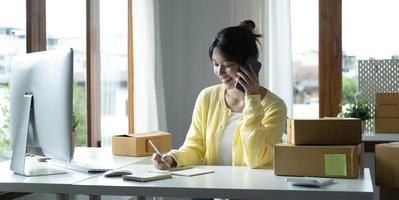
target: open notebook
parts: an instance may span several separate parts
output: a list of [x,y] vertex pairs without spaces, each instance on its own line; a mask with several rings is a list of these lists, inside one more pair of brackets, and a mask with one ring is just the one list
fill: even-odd
[[214,173],[214,171],[209,169],[195,168],[190,167],[182,169],[177,168],[173,168],[169,170],[159,170],[155,169],[149,171],[152,173],[169,174],[173,175],[182,176],[194,176],[211,173]]

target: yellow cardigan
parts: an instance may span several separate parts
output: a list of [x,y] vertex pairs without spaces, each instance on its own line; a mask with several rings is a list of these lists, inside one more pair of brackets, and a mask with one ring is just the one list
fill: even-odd
[[[233,135],[232,148],[232,165],[239,166],[247,166],[250,168],[273,168],[273,148],[275,144],[280,142],[286,123],[286,107],[284,101],[270,91],[268,91],[265,97],[261,100],[259,95],[245,95],[245,105],[236,129]],[[217,165],[218,161],[217,152],[224,129],[230,118],[232,113],[225,103],[224,96],[225,91],[224,86],[220,84],[203,89],[196,101],[193,113],[191,126],[184,143],[178,150],[173,150],[168,153],[177,161],[177,167],[183,166],[194,165],[201,161],[206,165]]]

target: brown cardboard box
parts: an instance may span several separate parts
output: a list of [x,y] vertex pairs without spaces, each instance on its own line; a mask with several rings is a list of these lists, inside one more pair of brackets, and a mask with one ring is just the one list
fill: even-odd
[[336,118],[325,118],[321,119],[288,119],[287,122],[288,142],[292,144],[299,145],[353,145],[360,144],[361,142],[362,127],[361,120],[354,118],[350,119]]
[[275,166],[274,173],[276,175],[291,176],[304,176],[325,177],[348,178],[358,178],[359,173],[363,173],[364,165],[364,144],[354,145],[342,145],[320,146],[298,146],[286,143],[283,143],[275,145],[275,154],[274,161]]
[[375,175],[376,185],[381,186],[392,188],[396,188],[399,189],[399,142],[394,143],[390,143],[378,144],[375,147]]
[[381,133],[399,133],[399,118],[378,118],[378,117],[374,119],[375,125],[375,132],[376,134]]
[[378,118],[382,118],[386,117],[389,118],[398,118],[397,120],[399,121],[399,104],[397,105],[375,105],[375,117]]
[[112,152],[114,155],[129,156],[145,156],[153,154],[155,151],[148,142],[147,140],[150,139],[158,149],[162,152],[167,152],[171,150],[171,134],[166,132],[158,131],[153,132],[143,133],[138,134],[118,135],[114,135],[112,138]]
[[399,93],[376,93],[376,104],[379,105],[395,105],[399,104]]

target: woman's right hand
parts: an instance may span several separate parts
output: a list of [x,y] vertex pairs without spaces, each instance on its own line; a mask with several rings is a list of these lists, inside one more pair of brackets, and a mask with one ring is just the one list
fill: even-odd
[[154,153],[151,160],[155,168],[156,168],[160,170],[164,170],[169,169],[172,167],[176,166],[176,161],[169,155],[165,154],[161,157],[162,156],[157,153]]

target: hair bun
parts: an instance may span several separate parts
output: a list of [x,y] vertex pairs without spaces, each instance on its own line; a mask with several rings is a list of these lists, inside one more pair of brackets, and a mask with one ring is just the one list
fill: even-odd
[[251,20],[243,20],[245,21],[241,21],[239,25],[239,27],[242,27],[247,29],[252,32],[254,32],[256,27],[255,22]]

